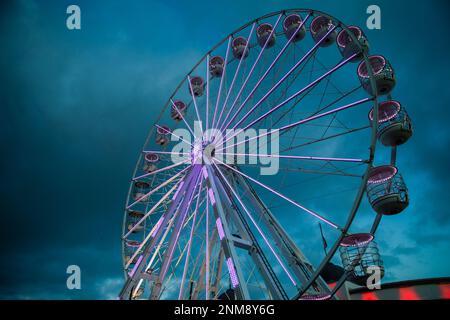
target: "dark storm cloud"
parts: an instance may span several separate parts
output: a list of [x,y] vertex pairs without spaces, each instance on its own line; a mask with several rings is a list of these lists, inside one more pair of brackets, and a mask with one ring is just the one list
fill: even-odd
[[[282,8],[299,6],[298,1],[276,1],[258,2],[226,1],[228,11],[236,14],[211,17],[214,2],[169,2],[76,1],[82,8],[82,30],[72,32],[65,29],[65,10],[69,1],[2,1],[0,27],[3,44],[0,54],[0,108],[0,140],[2,151],[0,159],[2,211],[0,298],[114,298],[121,286],[120,236],[123,206],[134,162],[155,114],[183,75],[205,52],[228,32],[251,19]],[[404,215],[383,220],[378,238],[387,267],[393,269],[409,266],[408,273],[394,272],[390,279],[400,280],[402,276],[415,277],[449,274],[448,237],[450,218],[447,201],[450,188],[449,111],[450,93],[445,88],[449,67],[447,32],[449,24],[445,14],[449,2],[420,3],[379,1],[383,11],[383,30],[367,32],[376,51],[393,58],[399,80],[396,94],[406,106],[414,121],[415,133],[413,140],[400,150],[399,165],[411,190],[411,206]],[[318,7],[350,23],[365,25],[367,1],[322,1],[305,1],[304,7]],[[82,291],[68,291],[65,286],[66,267],[71,264],[80,265],[82,272]],[[429,262],[412,267],[414,261],[429,258]]]

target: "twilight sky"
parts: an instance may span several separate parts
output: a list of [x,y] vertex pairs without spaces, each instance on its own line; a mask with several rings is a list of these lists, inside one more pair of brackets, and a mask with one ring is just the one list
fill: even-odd
[[[183,76],[201,56],[228,33],[252,19],[277,10],[289,8],[311,8],[325,11],[350,24],[365,26],[367,5],[376,4],[382,8],[382,30],[370,31],[364,28],[374,50],[387,56],[394,65],[399,79],[395,95],[406,107],[413,120],[415,130],[413,139],[400,150],[398,162],[410,190],[411,205],[403,214],[383,220],[377,237],[386,267],[390,270],[385,280],[392,281],[450,275],[450,211],[448,207],[450,184],[450,110],[450,91],[446,89],[450,68],[448,56],[449,41],[448,1],[379,1],[354,0],[292,1],[284,0],[174,1],[121,1],[117,0],[87,1],[49,1],[19,0],[2,2],[0,6],[0,30],[2,42],[0,53],[0,139],[2,154],[0,159],[1,229],[0,299],[115,299],[123,281],[121,267],[120,238],[123,208],[130,178],[138,154],[154,116]],[[68,31],[65,25],[66,9],[69,4],[80,5],[82,13],[82,31]],[[82,290],[69,291],[66,287],[66,266],[78,264],[82,271]]]

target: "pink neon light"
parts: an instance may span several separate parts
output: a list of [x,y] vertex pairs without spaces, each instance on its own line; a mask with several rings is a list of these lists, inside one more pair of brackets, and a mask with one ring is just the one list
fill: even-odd
[[[370,66],[373,70],[373,74],[376,75],[383,71],[386,65],[386,60],[383,56],[377,55],[379,56],[370,56],[369,59]],[[368,71],[366,66],[365,61],[362,61],[358,68],[358,75],[363,78],[368,78]],[[375,64],[380,61],[380,65]],[[374,68],[377,67],[377,69]]]
[[214,206],[216,203],[216,202],[213,191],[212,189],[208,189],[208,194],[212,205]]
[[346,236],[341,242],[340,245],[343,247],[352,247],[363,246],[371,242],[374,238],[375,237],[371,234],[367,233],[368,234],[355,234]]
[[327,294],[319,294],[315,295],[303,295],[303,296],[299,298],[299,300],[316,301],[329,300],[331,297],[331,295]]
[[226,261],[228,269],[233,288],[236,288],[239,284],[239,282],[233,262],[231,258],[230,256]]
[[127,240],[126,243],[127,246],[132,248],[136,248],[140,246],[140,242],[132,240]]
[[133,277],[135,273],[143,258],[143,255],[141,255],[138,259],[132,270],[129,274],[130,277]]
[[387,165],[388,166],[381,166],[372,168],[369,176],[368,183],[371,184],[377,184],[385,182],[391,179],[397,174],[398,170],[396,167]]
[[221,219],[219,218],[217,218],[216,223],[217,228],[220,240],[222,240],[225,236],[225,235],[222,223],[221,224]]
[[159,161],[159,156],[157,154],[151,153],[147,153],[145,156],[145,160],[152,163],[155,163]]
[[[399,102],[391,100],[392,101],[387,101],[380,104],[378,108],[379,112],[379,117],[378,121],[379,123],[383,123],[388,121],[396,117],[400,111],[401,110],[401,106]],[[369,118],[372,122],[373,120],[373,112],[374,110],[372,109],[369,114]],[[395,107],[393,108],[387,109],[390,107]]]

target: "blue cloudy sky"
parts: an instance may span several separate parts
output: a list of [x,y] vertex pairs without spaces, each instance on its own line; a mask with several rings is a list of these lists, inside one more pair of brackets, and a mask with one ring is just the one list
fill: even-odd
[[[376,4],[382,8],[382,30],[366,31],[372,45],[389,57],[396,68],[399,81],[396,94],[407,108],[414,122],[415,136],[401,151],[398,162],[411,190],[411,206],[404,214],[383,220],[378,237],[391,281],[450,275],[450,213],[448,205],[450,185],[450,126],[450,92],[447,88],[449,67],[449,1],[388,1],[344,0],[302,1],[274,0],[184,1],[178,0],[150,1],[48,1],[2,1],[0,8],[0,29],[2,44],[0,52],[0,138],[2,154],[0,158],[1,230],[0,298],[114,299],[122,283],[120,240],[123,207],[131,173],[155,111],[164,103],[181,78],[204,53],[228,33],[251,19],[285,8],[314,8],[328,12],[346,23],[365,26],[367,5]],[[68,31],[65,25],[66,9],[69,4],[78,4],[82,11],[82,31]],[[78,264],[82,270],[82,291],[66,290],[66,266]]]

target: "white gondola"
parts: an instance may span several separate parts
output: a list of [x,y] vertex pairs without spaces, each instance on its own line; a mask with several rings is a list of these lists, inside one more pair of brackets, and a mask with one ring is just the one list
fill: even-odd
[[292,42],[302,41],[301,40],[305,38],[306,33],[306,29],[304,25],[303,24],[301,28],[299,28],[302,23],[302,21],[301,17],[297,14],[291,14],[284,19],[283,24],[284,31],[285,35],[288,40],[292,38]]
[[311,34],[316,44],[324,38],[319,47],[327,47],[331,45],[335,42],[337,34],[336,29],[329,33],[329,32],[334,26],[333,22],[328,18],[324,16],[318,16],[311,22],[310,29]]
[[[372,70],[373,78],[375,81],[377,89],[377,95],[386,95],[392,92],[396,84],[395,75],[394,71],[391,65],[387,59],[380,55],[369,56],[369,64]],[[366,62],[362,61],[358,68],[358,75],[361,83],[363,87],[369,94],[374,95],[371,84],[370,77],[367,67]]]
[[146,153],[144,157],[144,171],[151,173],[158,169],[158,167],[157,165],[160,159],[158,154],[152,153]]
[[223,73],[225,61],[224,60],[221,56],[215,56],[210,59],[209,64],[210,72],[211,76],[216,77],[221,77]]
[[353,62],[357,62],[362,60],[364,54],[368,52],[369,48],[369,44],[365,35],[362,30],[358,27],[354,26],[351,26],[347,28],[354,36],[358,42],[355,42],[347,31],[343,30],[338,34],[337,39],[337,44],[342,56],[346,59],[350,57],[355,54],[359,54],[349,61]]
[[274,46],[276,41],[275,31],[274,33],[273,28],[273,27],[270,23],[265,23],[260,25],[257,29],[256,33],[257,33],[258,44],[263,48],[265,44],[267,49]]
[[394,215],[400,213],[408,206],[409,202],[408,190],[403,180],[396,167],[388,165],[375,167],[370,170],[367,185],[367,196],[372,207],[377,213],[385,215]]
[[363,233],[361,234],[355,234],[344,237],[339,247],[342,264],[347,275],[347,280],[361,286],[366,286],[370,276],[371,276],[378,272],[380,279],[383,277],[385,272],[383,263],[377,245],[373,240],[373,235]]
[[169,127],[165,126],[158,126],[156,132],[156,143],[162,146],[167,145],[170,140],[169,137],[171,133],[171,129]]
[[137,226],[135,225],[144,217],[144,213],[139,211],[130,211],[129,213],[128,211],[127,223],[127,227],[128,231],[134,230],[131,232],[133,233],[137,233],[142,232],[144,228],[142,224],[141,224]]
[[142,181],[137,181],[134,183],[133,190],[133,198],[135,201],[146,202],[148,201],[148,198],[144,198],[144,196],[150,192],[150,184],[146,182]]
[[191,78],[190,77],[190,82],[189,93],[194,96],[197,97],[199,97],[203,95],[204,91],[204,81],[202,77],[196,76]]
[[[381,143],[386,146],[392,147],[401,145],[407,142],[411,137],[413,133],[412,124],[410,119],[404,107],[397,101],[390,100],[378,104],[378,137]],[[373,108],[369,114],[369,119],[373,121]]]
[[182,101],[181,100],[178,100],[174,101],[172,106],[171,107],[171,118],[176,121],[181,121],[186,114],[187,108],[186,104]]
[[249,49],[247,45],[247,40],[243,37],[238,37],[232,40],[232,48],[233,54],[236,59],[241,59],[241,58],[245,59],[248,55],[249,53]]

